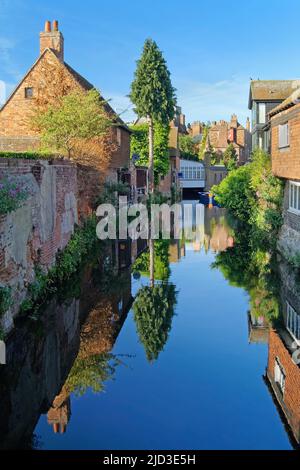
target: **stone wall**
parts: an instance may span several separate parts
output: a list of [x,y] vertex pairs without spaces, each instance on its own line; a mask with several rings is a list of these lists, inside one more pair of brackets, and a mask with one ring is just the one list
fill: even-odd
[[289,210],[289,182],[287,181],[285,186],[284,197],[283,214],[284,222],[279,234],[278,247],[279,251],[287,258],[292,257],[300,253],[300,216],[290,211]]
[[13,295],[13,305],[1,320],[3,331],[9,331],[13,325],[13,320],[18,312],[20,305],[26,296],[27,287],[34,279],[36,266],[47,271],[55,262],[57,253],[65,248],[73,233],[75,224],[78,223],[78,198],[77,167],[69,162],[57,160],[52,162],[32,160],[20,160],[0,159],[0,179],[7,176],[14,177],[30,189],[30,195],[21,207],[15,211],[0,218],[0,285],[11,287]]

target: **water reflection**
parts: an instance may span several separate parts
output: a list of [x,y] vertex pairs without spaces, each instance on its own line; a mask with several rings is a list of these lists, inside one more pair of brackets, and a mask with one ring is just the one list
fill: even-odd
[[[74,414],[84,412],[74,406],[74,399],[80,396],[80,402],[91,401],[91,392],[100,393],[106,388],[113,394],[108,382],[123,375],[133,361],[140,374],[127,378],[130,398],[144,381],[145,387],[140,395],[141,404],[124,400],[121,410],[125,425],[130,427],[131,414],[137,432],[130,442],[137,442],[141,433],[150,439],[145,426],[163,427],[162,433],[157,432],[162,446],[170,447],[170,441],[179,447],[217,447],[223,436],[234,432],[235,426],[226,424],[226,420],[235,419],[242,424],[248,415],[248,405],[253,389],[257,394],[260,386],[248,384],[246,392],[241,374],[246,356],[248,368],[251,363],[243,348],[243,331],[233,332],[236,319],[224,319],[224,311],[229,316],[232,299],[237,287],[248,293],[248,337],[251,348],[268,350],[268,362],[263,361],[265,387],[259,372],[254,380],[263,385],[264,395],[271,395],[293,446],[298,448],[300,440],[300,374],[298,362],[300,342],[300,286],[298,274],[256,242],[221,209],[202,206],[200,226],[195,227],[200,235],[196,243],[185,240],[156,240],[153,247],[154,275],[151,283],[149,249],[138,241],[127,245],[124,241],[103,255],[101,261],[86,267],[77,280],[69,285],[46,306],[37,321],[19,325],[7,343],[7,366],[0,369],[0,448],[27,448],[48,447],[50,426],[63,444],[76,425]],[[118,395],[122,404],[124,380],[110,402],[92,402],[90,421],[103,421],[103,435],[106,430],[104,417],[116,414]],[[136,339],[143,348],[139,356],[128,356]],[[115,344],[124,334],[127,330],[121,350],[126,355],[117,355]],[[224,434],[215,429],[220,416],[226,417]],[[149,395],[157,390],[159,383],[161,395],[148,405]],[[247,409],[241,408],[240,389],[242,397],[246,396]],[[40,415],[47,415],[46,430],[41,425]],[[253,425],[257,432],[261,425],[259,415]],[[211,283],[198,291],[199,280]],[[224,296],[224,306],[216,294],[218,288]],[[73,446],[85,439],[80,429],[76,431],[80,437]],[[173,421],[169,429],[166,422],[167,412]],[[230,398],[232,382],[238,394]],[[207,413],[200,406],[202,402],[209,402]],[[220,369],[220,346],[225,359]],[[41,438],[35,436],[36,429],[43,430]],[[108,441],[112,448],[118,447],[118,442]],[[146,361],[156,365],[148,371]],[[124,409],[130,407],[128,422]],[[203,443],[208,434],[213,441]],[[220,272],[226,280],[221,285]],[[234,359],[241,354],[241,364]],[[131,270],[125,268],[134,260]],[[241,317],[247,312],[238,310]],[[138,411],[134,414],[133,403]],[[189,292],[188,283],[193,286]],[[170,397],[169,386],[173,392]]]

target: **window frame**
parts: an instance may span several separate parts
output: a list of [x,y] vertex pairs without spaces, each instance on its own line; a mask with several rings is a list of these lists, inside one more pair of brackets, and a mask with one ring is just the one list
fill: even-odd
[[288,331],[297,344],[300,345],[300,316],[298,313],[291,304],[287,301],[286,302],[286,327]]
[[[290,130],[289,123],[288,121],[286,122],[278,125],[278,148],[281,149],[285,149],[290,147]],[[286,128],[285,140],[284,140],[282,132],[284,128],[285,130]]]
[[[24,95],[25,99],[32,99],[34,95],[33,87],[25,87],[24,90]],[[30,90],[31,95],[29,97],[28,92],[30,89],[31,91]]]
[[[288,211],[297,215],[300,215],[300,182],[293,181],[289,180],[289,192],[288,196],[289,200],[289,207]],[[295,199],[298,202],[297,207],[294,203]],[[297,188],[296,191],[296,197],[295,194],[295,189],[293,188]]]
[[286,383],[286,374],[284,369],[280,362],[278,357],[275,358],[274,373],[274,380],[283,396],[284,395]]

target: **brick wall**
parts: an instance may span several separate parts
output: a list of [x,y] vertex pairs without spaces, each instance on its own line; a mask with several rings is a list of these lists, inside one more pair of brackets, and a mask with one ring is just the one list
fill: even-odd
[[[271,330],[269,338],[269,350],[267,374],[278,402],[282,410],[285,415],[290,427],[297,442],[299,443],[300,439],[300,367],[293,362],[290,351],[277,331]],[[274,370],[276,358],[278,358],[286,376],[284,394],[279,390],[278,386],[275,382],[274,374]]]
[[[274,175],[280,177],[293,180],[300,180],[300,156],[299,152],[300,146],[300,103],[276,115],[271,119],[271,144],[272,168]],[[289,122],[290,142],[290,146],[285,149],[279,149],[279,125],[287,122]]]
[[30,195],[21,208],[0,218],[0,285],[8,286],[12,288],[14,303],[11,309],[2,319],[2,325],[6,331],[13,326],[13,319],[26,295],[27,286],[35,279],[35,266],[39,266],[45,271],[55,263],[57,253],[65,247],[73,233],[75,225],[78,221],[78,199],[77,166],[67,161],[59,160],[51,162],[45,161],[0,159],[0,179],[7,176],[13,176],[30,189]]

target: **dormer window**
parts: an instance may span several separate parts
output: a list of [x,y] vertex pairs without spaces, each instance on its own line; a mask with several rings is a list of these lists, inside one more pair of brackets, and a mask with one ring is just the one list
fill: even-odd
[[31,87],[26,87],[25,90],[25,97],[26,99],[30,99],[33,98],[33,88]]

